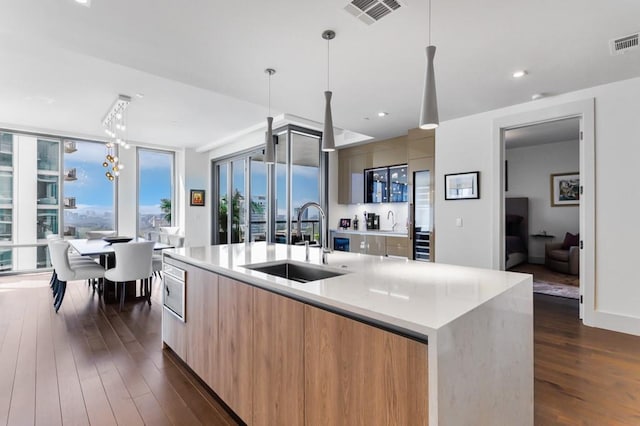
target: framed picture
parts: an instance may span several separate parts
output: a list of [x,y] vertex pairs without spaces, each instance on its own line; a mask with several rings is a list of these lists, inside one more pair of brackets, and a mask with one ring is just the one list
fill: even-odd
[[190,192],[190,205],[193,206],[205,206],[205,190],[196,190],[192,189]]
[[479,171],[472,172],[449,174],[445,175],[445,200],[479,199],[480,192],[479,191]]
[[565,206],[579,206],[580,190],[579,172],[572,172],[573,173],[550,174],[550,187],[551,205],[552,207]]

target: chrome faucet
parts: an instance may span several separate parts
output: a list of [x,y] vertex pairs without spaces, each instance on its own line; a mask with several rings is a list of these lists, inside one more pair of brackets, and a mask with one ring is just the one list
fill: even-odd
[[[327,254],[332,252],[327,245],[326,236],[327,224],[327,220],[326,215],[319,203],[313,202],[307,202],[299,209],[297,219],[297,233],[300,238],[302,238],[301,222],[303,213],[310,207],[316,207],[319,211],[321,216],[322,224],[321,242],[322,250],[322,264],[328,264]],[[308,260],[308,249],[306,252],[306,260]]]
[[395,215],[393,211],[391,210],[389,210],[387,216],[388,221],[390,216],[391,216],[392,220],[392,228],[391,226],[392,231],[395,230],[395,226],[398,224],[395,221]]

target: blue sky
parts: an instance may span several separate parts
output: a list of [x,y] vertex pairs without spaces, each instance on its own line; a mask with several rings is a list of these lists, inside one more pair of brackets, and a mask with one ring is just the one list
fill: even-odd
[[[76,202],[79,209],[92,209],[97,211],[112,210],[113,206],[114,183],[108,180],[105,175],[108,169],[102,166],[106,152],[104,145],[98,143],[78,142],[76,152],[65,154],[65,170],[75,167],[78,179],[71,182],[65,182],[64,191],[64,197],[76,197]],[[139,204],[141,213],[159,213],[160,198],[170,198],[171,186],[171,169],[172,155],[158,152],[139,150],[141,167]],[[123,175],[135,172],[135,164],[124,164]]]

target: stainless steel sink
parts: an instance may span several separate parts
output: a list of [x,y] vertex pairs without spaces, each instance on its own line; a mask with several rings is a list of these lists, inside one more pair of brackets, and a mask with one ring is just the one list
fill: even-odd
[[284,261],[283,262],[264,264],[244,265],[245,268],[271,275],[303,283],[326,279],[346,274],[344,273],[331,270],[325,268],[305,265],[298,263]]

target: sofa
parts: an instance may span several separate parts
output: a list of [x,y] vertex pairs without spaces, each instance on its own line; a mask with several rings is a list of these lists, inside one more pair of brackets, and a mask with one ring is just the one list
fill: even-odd
[[568,244],[566,237],[564,242],[547,243],[545,246],[545,264],[547,268],[555,271],[573,275],[579,275],[579,248],[576,241],[576,245],[573,245],[573,240]]

